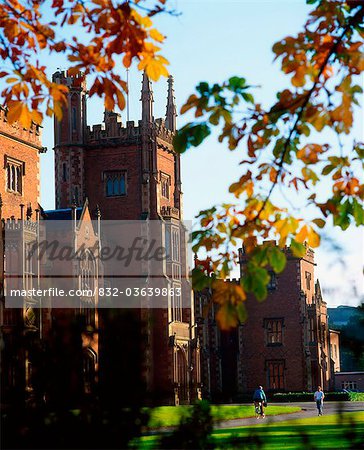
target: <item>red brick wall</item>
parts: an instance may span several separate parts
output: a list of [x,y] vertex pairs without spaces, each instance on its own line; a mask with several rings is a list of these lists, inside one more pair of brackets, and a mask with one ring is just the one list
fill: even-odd
[[[7,123],[2,112],[0,115],[0,132],[6,133],[13,136],[13,139],[0,134],[0,157],[1,161],[0,182],[0,192],[3,200],[2,217],[7,218],[13,216],[20,218],[20,204],[25,204],[25,209],[30,202],[34,212],[38,205],[40,194],[40,187],[39,182],[40,178],[39,171],[39,150],[16,140],[18,138],[26,141],[40,147],[40,136],[33,131],[31,132],[23,129],[16,124],[12,126]],[[7,156],[24,163],[25,173],[22,178],[22,194],[8,192],[6,188],[6,171],[5,162]]]
[[[92,214],[98,203],[101,211],[102,220],[139,220],[142,211],[141,202],[141,150],[135,145],[133,146],[88,149],[85,159],[85,195],[89,198],[90,204],[90,209]],[[103,172],[108,170],[126,170],[127,174],[127,195],[118,197],[106,197],[105,192],[105,184],[102,180]]]
[[[266,366],[266,360],[285,360],[285,385],[289,390],[296,391],[303,390],[305,377],[303,354],[303,329],[300,300],[300,263],[298,259],[288,258],[286,269],[277,278],[277,288],[269,292],[268,298],[264,302],[259,302],[250,295],[246,302],[248,313],[248,321],[242,326],[243,344],[242,360],[244,384],[244,391],[253,391],[258,385],[262,385],[266,388],[268,384],[268,376]],[[266,342],[266,331],[264,327],[264,319],[283,318],[283,346],[268,346]]]

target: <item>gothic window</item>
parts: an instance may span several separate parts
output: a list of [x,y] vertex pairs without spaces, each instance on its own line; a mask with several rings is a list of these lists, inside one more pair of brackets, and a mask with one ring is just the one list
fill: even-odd
[[269,271],[270,279],[270,280],[267,287],[268,287],[268,290],[275,290],[277,287],[277,279],[276,275],[274,271]]
[[313,317],[312,317],[310,318],[309,319],[309,342],[313,342],[312,343],[316,341],[315,336],[315,321]]
[[306,286],[307,290],[310,290],[311,284],[311,273],[307,271],[305,273]]
[[72,131],[76,131],[77,129],[77,112],[76,107],[72,107]]
[[180,248],[179,229],[172,229],[172,259],[175,261],[180,261]]
[[162,173],[161,176],[161,189],[162,197],[169,199],[170,183],[170,177],[167,175]]
[[24,282],[25,284],[24,289],[29,290],[33,289],[33,280],[35,276],[36,259],[34,254],[33,249],[35,243],[29,244],[31,243],[26,243],[25,246],[25,250],[24,273]]
[[95,266],[95,262],[92,255],[89,251],[85,251],[82,255],[80,260],[79,267],[79,288],[82,292],[81,299],[81,314],[83,317],[86,326],[90,326],[95,327],[95,322],[96,316],[94,296],[94,291],[96,283]]
[[165,228],[165,244],[166,258],[169,259],[170,259],[171,255],[171,235],[170,228],[166,223]]
[[181,286],[176,284],[173,284],[173,296],[171,296],[172,312],[172,321],[175,321],[182,322],[182,300],[180,290],[181,292]]
[[22,190],[24,170],[25,166],[23,162],[10,158],[6,157],[6,161],[5,165],[6,171],[6,189],[11,192],[15,193],[22,194]]
[[268,382],[268,390],[280,390],[284,389],[285,383],[284,379],[285,361],[283,360],[267,360],[266,363]]
[[126,171],[108,171],[103,173],[104,177],[106,196],[109,197],[121,196],[126,195]]
[[266,343],[268,346],[275,345],[282,345],[283,341],[282,331],[283,327],[283,319],[266,319],[264,320],[264,324],[266,335]]

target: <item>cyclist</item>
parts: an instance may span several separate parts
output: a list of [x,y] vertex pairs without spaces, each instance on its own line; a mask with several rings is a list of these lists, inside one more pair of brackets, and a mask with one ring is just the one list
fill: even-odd
[[265,416],[264,412],[264,408],[267,404],[266,394],[265,393],[262,386],[259,386],[259,388],[255,390],[253,397],[253,401],[257,412],[258,410],[259,412],[260,417],[264,418]]

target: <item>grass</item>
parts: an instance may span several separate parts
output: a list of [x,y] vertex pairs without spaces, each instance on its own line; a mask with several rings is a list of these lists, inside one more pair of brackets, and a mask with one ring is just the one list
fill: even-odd
[[[186,417],[190,414],[191,406],[162,406],[149,410],[150,418],[148,425],[149,428],[156,428],[177,426],[183,417]],[[250,405],[211,405],[211,413],[214,421],[220,421],[234,419],[254,417],[254,407]],[[291,413],[299,411],[300,407],[282,406],[271,405],[267,407],[265,411],[266,415],[274,415]]]
[[264,449],[302,449],[315,448],[319,449],[324,448],[329,449],[362,448],[364,431],[364,412],[351,412],[340,415],[336,414],[327,416],[292,420],[285,421],[269,425],[260,424],[256,426],[242,427],[230,429],[216,430],[213,433],[212,438],[215,444],[215,448],[223,448],[234,439],[238,442],[240,439],[243,442],[249,440],[253,449],[256,444],[262,443]]
[[[240,448],[247,448],[251,449],[258,448],[270,450],[279,449],[344,449],[363,448],[364,424],[364,412],[350,412],[340,415],[336,414],[327,416],[290,420],[271,424],[265,423],[260,423],[255,426],[249,426],[215,430],[211,438],[215,449]],[[140,437],[134,448],[143,449],[153,449],[158,448],[158,435]]]

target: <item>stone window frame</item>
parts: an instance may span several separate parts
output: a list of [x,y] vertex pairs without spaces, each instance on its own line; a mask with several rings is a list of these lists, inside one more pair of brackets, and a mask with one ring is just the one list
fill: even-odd
[[162,172],[160,174],[161,189],[161,193],[162,197],[168,200],[170,199],[170,193],[171,179],[170,175],[169,175]]
[[[105,197],[110,198],[115,198],[124,197],[126,196],[128,191],[127,178],[127,170],[121,169],[119,170],[107,170],[102,173],[102,179],[104,183],[104,193]],[[124,191],[122,194],[121,192],[114,194],[108,194],[108,182],[112,180],[113,180],[113,184],[119,177],[119,184],[121,181],[122,176],[123,178],[124,176]]]
[[312,277],[310,272],[309,271],[305,271],[306,288],[307,290],[311,290],[311,279]]
[[[182,297],[182,292],[178,295],[171,295],[171,308],[172,322],[183,322],[183,318]],[[172,287],[174,291],[174,292],[178,293],[177,289],[181,289],[181,285],[177,283],[173,283]]]
[[171,227],[170,240],[171,238],[171,260],[175,262],[180,262],[181,256],[181,243],[180,228],[176,227]]
[[308,333],[309,343],[316,343],[316,322],[315,317],[309,317],[308,320]]
[[284,319],[280,317],[280,318],[273,317],[275,318],[265,318],[263,324],[265,331],[265,345],[269,347],[276,346],[283,346],[284,342],[284,336],[283,332],[284,326]]
[[342,388],[343,389],[357,389],[357,381],[355,380],[345,380],[341,382]]
[[15,158],[5,155],[4,167],[5,169],[5,191],[13,193],[19,195],[23,195],[23,178],[25,174],[25,162],[19,160]]

